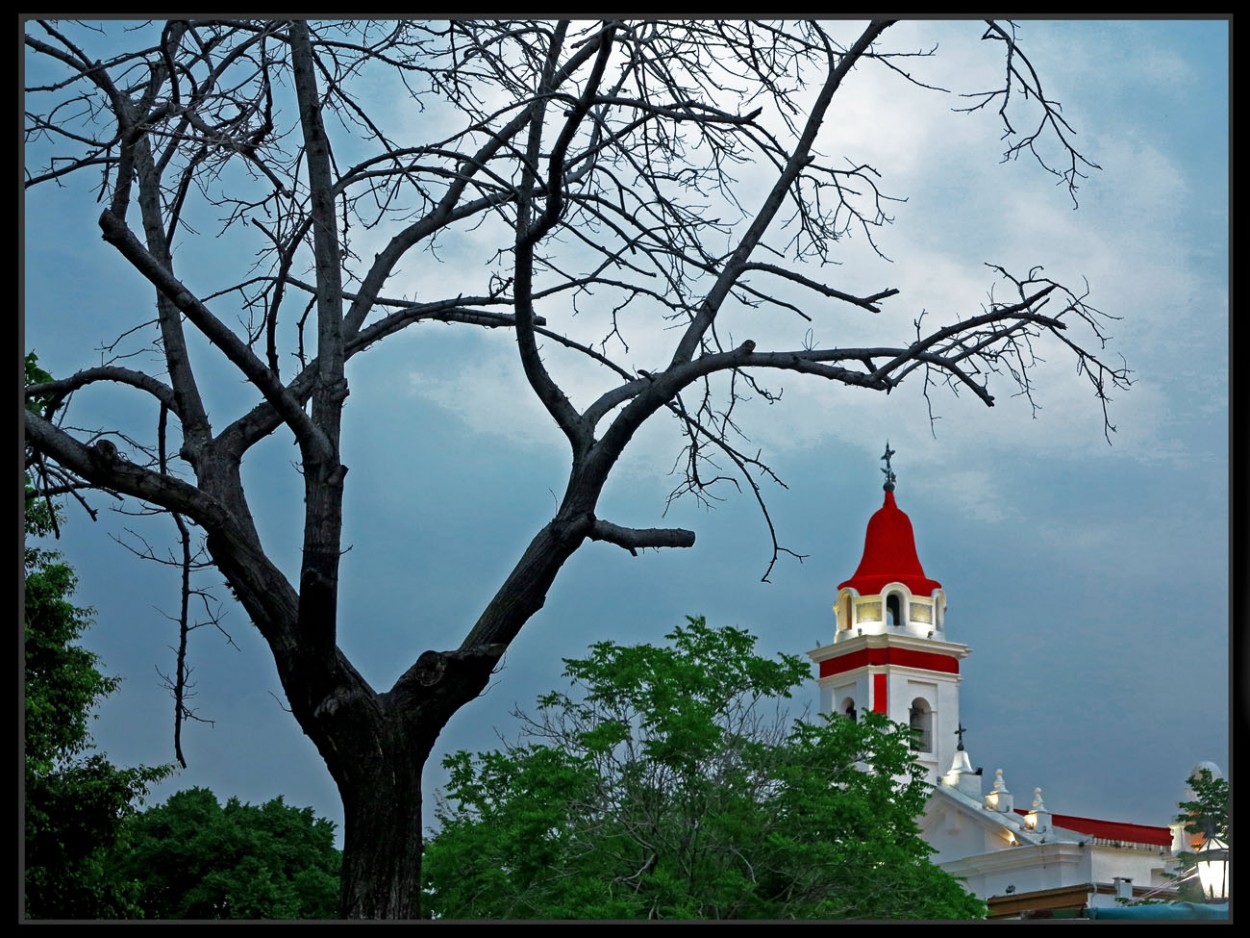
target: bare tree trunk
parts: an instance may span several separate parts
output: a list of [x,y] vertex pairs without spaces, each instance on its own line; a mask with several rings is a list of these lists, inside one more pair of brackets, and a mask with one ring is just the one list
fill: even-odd
[[475,651],[425,652],[388,693],[374,694],[351,670],[339,676],[348,678],[318,705],[307,721],[301,720],[321,752],[337,784],[344,808],[345,828],[340,914],[352,919],[412,919],[421,918],[422,772],[436,739],[454,712],[482,691],[504,646],[498,645]]
[[355,764],[339,785],[344,809],[345,831],[341,885],[340,915],[352,919],[415,919],[421,917],[422,771],[433,741],[413,743],[404,738],[403,720],[387,720],[380,751],[363,745],[351,757]]

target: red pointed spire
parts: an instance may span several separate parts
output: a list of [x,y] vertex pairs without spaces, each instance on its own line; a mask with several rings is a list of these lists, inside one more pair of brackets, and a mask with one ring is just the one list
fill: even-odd
[[838,589],[853,588],[862,596],[879,594],[888,583],[897,581],[906,585],[915,595],[928,596],[941,587],[939,582],[926,577],[916,552],[913,529],[909,517],[897,507],[893,493],[895,477],[889,466],[889,457],[894,454],[886,445],[886,477],[884,505],[872,516],[868,524],[863,555],[855,574],[849,579],[838,585]]

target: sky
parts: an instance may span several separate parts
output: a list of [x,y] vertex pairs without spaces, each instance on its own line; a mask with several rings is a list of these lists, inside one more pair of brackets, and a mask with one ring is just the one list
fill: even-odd
[[[1031,161],[1004,162],[994,115],[955,113],[964,100],[911,86],[877,68],[855,70],[820,146],[875,165],[891,195],[894,223],[875,235],[884,261],[859,236],[839,244],[837,286],[854,291],[899,288],[878,316],[823,306],[810,326],[818,342],[905,341],[920,310],[939,318],[978,312],[994,279],[985,264],[1041,265],[1054,280],[1088,285],[1090,302],[1112,317],[1106,354],[1127,361],[1135,384],[1110,402],[1110,446],[1098,403],[1061,349],[1045,346],[1033,396],[1038,408],[1004,390],[990,410],[967,394],[934,393],[931,414],[917,382],[886,396],[799,378],[786,379],[780,403],[751,402],[741,427],[786,484],[764,489],[782,543],[805,559],[783,558],[762,583],[770,554],[767,529],[749,497],[731,495],[712,510],[680,501],[663,514],[680,441],[662,421],[642,432],[606,490],[599,517],[637,527],[676,525],[697,531],[695,548],[630,555],[611,545],[588,542],[563,569],[542,611],[524,628],[486,692],[450,721],[427,770],[427,819],[445,753],[489,748],[516,732],[511,711],[561,683],[562,662],[596,641],[658,642],[689,614],[752,630],[763,653],[804,653],[833,639],[835,586],[856,570],[869,517],[882,503],[880,455],[889,439],[900,507],[912,518],[921,563],[948,593],[947,637],[973,649],[962,665],[961,716],[971,759],[1023,797],[1039,786],[1054,813],[1166,825],[1197,761],[1229,762],[1229,24],[1224,21],[1024,21],[1019,38],[1096,169],[1080,185],[1078,205]],[[433,324],[385,341],[350,366],[344,440],[347,485],[340,643],[376,688],[388,687],[424,649],[454,647],[549,514],[568,468],[561,436],[527,388],[508,334]],[[60,548],[79,573],[78,601],[97,612],[85,642],[123,682],[92,725],[98,746],[119,764],[172,762],[172,706],[160,675],[172,671],[178,584],[172,570],[138,559],[117,542],[142,537],[163,555],[174,529],[169,520],[128,516],[102,495],[98,522],[70,507]],[[325,766],[286,710],[268,650],[239,608],[224,606],[229,642],[210,628],[192,634],[197,721],[183,731],[189,766],[159,787],[155,799],[195,785],[257,803],[278,795],[338,822],[343,814]],[[25,347],[56,377],[98,362],[102,344],[151,315],[151,291],[99,237],[90,179],[33,188],[25,199]],[[885,37],[892,49],[938,51],[914,66],[927,83],[965,92],[989,85],[1002,63],[974,22],[899,23]],[[300,495],[290,441],[271,438],[244,465],[261,529],[290,569],[297,548]],[[138,420],[121,390],[78,394],[72,414],[80,427]],[[207,250],[193,259],[199,279],[228,278],[247,260]],[[655,329],[633,339],[630,366],[657,360],[671,334]],[[236,378],[222,375],[212,403],[229,414],[251,398]],[[735,327],[770,340],[779,324],[745,319]],[[448,244],[443,277],[456,277],[459,253],[475,246]],[[585,372],[561,373],[576,396],[587,389]],[[794,704],[815,708],[815,679]],[[393,101],[396,123],[421,119]]]

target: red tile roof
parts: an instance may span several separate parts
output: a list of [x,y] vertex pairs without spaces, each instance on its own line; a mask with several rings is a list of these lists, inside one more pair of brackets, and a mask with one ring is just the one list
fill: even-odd
[[[1170,847],[1172,841],[1172,834],[1170,828],[1094,819],[1067,815],[1051,814],[1052,825],[1102,839]],[[1016,814],[1026,815],[1028,810],[1016,808]]]

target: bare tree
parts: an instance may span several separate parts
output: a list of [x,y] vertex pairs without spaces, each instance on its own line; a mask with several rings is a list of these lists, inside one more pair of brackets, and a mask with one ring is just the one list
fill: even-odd
[[[637,430],[662,411],[675,419],[686,441],[682,490],[700,498],[725,479],[713,461],[732,465],[758,499],[769,468],[735,436],[735,408],[746,395],[772,395],[759,376],[776,369],[887,393],[911,374],[992,400],[992,382],[1029,392],[1034,343],[1049,333],[1066,344],[1100,401],[1129,382],[1127,369],[1101,360],[1103,316],[1078,292],[1029,272],[994,271],[1007,291],[955,321],[879,347],[764,347],[725,328],[727,314],[746,308],[797,323],[837,308],[873,313],[899,291],[847,292],[828,279],[836,240],[851,231],[869,236],[889,219],[875,168],[820,155],[821,130],[856,67],[882,66],[913,82],[906,57],[882,47],[890,22],[870,22],[844,43],[845,24],[733,22],[302,22],[190,21],[100,27],[37,21],[26,30],[27,61],[59,76],[26,89],[27,188],[86,172],[97,175],[102,237],[155,289],[155,316],[136,321],[125,341],[150,343],[160,362],[146,371],[122,352],[63,379],[26,388],[44,407],[24,418],[28,463],[40,490],[50,494],[99,489],[168,511],[203,531],[208,555],[269,645],[294,718],[315,744],[339,788],[345,812],[344,915],[409,919],[420,916],[421,772],[437,735],[456,711],[482,691],[505,650],[540,607],[563,564],[589,539],[629,549],[693,546],[690,530],[625,526],[597,516],[601,491]],[[443,635],[384,692],[369,686],[337,644],[345,466],[339,461],[347,362],[389,336],[431,322],[473,324],[509,331],[527,382],[567,441],[572,462],[558,506],[461,639]],[[981,26],[1007,53],[1001,85],[969,100],[973,109],[999,109],[1009,158],[1031,152],[1072,191],[1091,165],[1073,146],[1069,129],[1018,45],[1010,25]],[[302,557],[295,582],[283,574],[258,535],[240,469],[246,453],[277,430],[297,443],[304,500]],[[149,438],[74,429],[65,421],[67,401],[104,383],[123,386],[156,405]],[[425,265],[441,242],[464,232],[493,245],[491,260],[470,289]],[[205,405],[204,347],[249,383],[255,403],[223,423]],[[602,389],[587,405],[575,404],[552,366],[572,356],[597,367]],[[626,366],[629,335],[662,328],[672,339],[665,362],[648,372]],[[215,284],[190,259],[231,249],[256,259],[247,271]],[[570,330],[574,311],[596,317],[602,341],[587,341]],[[395,121],[385,106],[400,96],[420,120]]]

